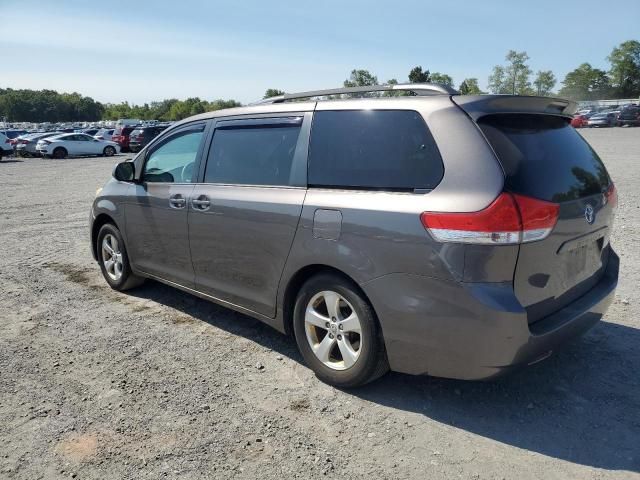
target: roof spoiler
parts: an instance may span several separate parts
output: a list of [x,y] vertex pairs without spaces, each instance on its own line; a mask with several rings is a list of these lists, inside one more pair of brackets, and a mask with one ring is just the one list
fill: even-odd
[[566,99],[532,96],[502,95],[473,95],[469,96],[451,96],[452,100],[469,115],[472,119],[476,121],[481,117],[487,115],[501,113],[528,113],[556,115],[566,117],[571,117],[577,109],[577,103]]

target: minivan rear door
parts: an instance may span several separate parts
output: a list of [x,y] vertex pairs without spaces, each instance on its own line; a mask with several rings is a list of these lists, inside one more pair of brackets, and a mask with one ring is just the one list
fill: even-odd
[[606,266],[609,253],[609,236],[613,221],[616,200],[612,182],[602,162],[596,153],[572,126],[568,116],[533,112],[529,113],[492,113],[478,118],[477,123],[493,148],[504,170],[506,191],[559,204],[559,217],[555,227],[546,239],[521,244],[514,279],[515,294],[528,313],[530,324],[562,308],[584,294],[598,282]]
[[308,112],[264,115],[254,118],[240,118],[217,121],[206,164],[202,169],[189,206],[189,239],[197,289],[218,299],[270,317],[275,317],[278,284],[295,235],[306,192],[306,164],[309,132],[312,114]]

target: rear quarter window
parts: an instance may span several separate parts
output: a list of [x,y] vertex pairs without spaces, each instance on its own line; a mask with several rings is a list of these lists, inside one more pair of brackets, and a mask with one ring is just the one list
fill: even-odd
[[505,172],[505,188],[510,191],[549,201],[560,202],[573,200],[604,192],[610,183],[610,179],[604,165],[598,155],[574,128],[570,126],[569,119],[557,116],[534,114],[496,114],[480,118],[478,123],[495,152]]
[[396,191],[432,190],[442,179],[444,168],[437,146],[423,119],[417,112],[405,110],[357,110],[353,111],[319,111],[314,114],[310,142],[308,176],[308,186],[359,189],[372,189]]

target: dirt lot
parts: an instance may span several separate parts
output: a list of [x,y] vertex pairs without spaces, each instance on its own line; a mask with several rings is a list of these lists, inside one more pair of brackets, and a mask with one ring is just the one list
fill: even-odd
[[605,161],[619,189],[620,205],[613,242],[622,259],[622,272],[616,301],[600,326],[547,361],[495,383],[473,383],[391,374],[362,390],[340,391],[320,383],[302,363],[292,341],[252,319],[152,282],[126,295],[111,291],[90,257],[87,234],[89,206],[95,191],[109,176],[115,159],[3,160],[0,169],[0,478],[271,478],[366,478],[577,479],[640,478],[640,129],[585,130],[584,134]]

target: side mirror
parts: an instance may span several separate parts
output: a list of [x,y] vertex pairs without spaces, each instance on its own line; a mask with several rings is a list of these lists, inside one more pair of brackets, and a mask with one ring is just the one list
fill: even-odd
[[135,179],[135,166],[133,162],[125,161],[116,165],[113,172],[113,176],[116,180],[124,182],[133,182]]

